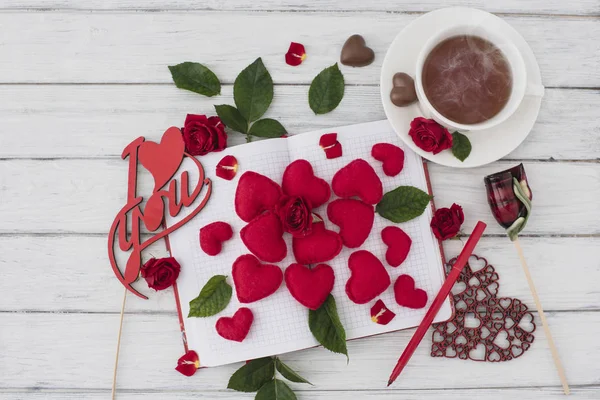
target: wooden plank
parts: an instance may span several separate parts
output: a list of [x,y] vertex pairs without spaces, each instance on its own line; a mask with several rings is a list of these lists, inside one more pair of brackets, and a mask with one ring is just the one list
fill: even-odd
[[[168,126],[182,126],[186,113],[214,114],[213,104],[233,104],[231,84],[223,87],[223,96],[209,98],[178,89],[173,85],[70,85],[62,86],[34,85],[3,85],[0,90],[11,102],[1,102],[0,109],[3,135],[0,148],[0,158],[95,157],[119,156],[126,143],[137,135],[144,135],[150,140],[158,140]],[[507,157],[513,159],[597,159],[600,148],[600,128],[596,122],[597,111],[600,107],[600,90],[548,89],[544,98],[538,121],[524,143]],[[348,87],[341,105],[333,112],[316,117],[307,104],[307,87],[282,85],[275,88],[275,98],[266,116],[280,120],[291,134],[342,125],[385,119],[378,87]],[[232,133],[229,145],[244,142],[243,135]],[[27,141],[18,133],[22,131],[27,126]]]
[[[2,346],[2,362],[0,366],[0,388],[73,389],[106,389],[110,387],[118,320],[118,315],[72,314],[38,314],[2,313],[0,317],[0,342]],[[184,377],[173,370],[176,361],[183,351],[176,315],[128,315],[125,320],[120,361],[118,387],[122,389],[166,390],[186,391],[223,390],[226,386],[228,378],[241,364],[205,369],[191,379]],[[531,348],[522,357],[506,363],[488,364],[462,360],[429,357],[430,343],[429,335],[417,350],[409,366],[394,386],[395,389],[426,389],[552,386],[558,387],[558,381],[544,335],[540,329]],[[314,384],[314,388],[295,384],[295,388],[311,391],[346,390],[380,390],[384,388],[389,372],[414,331],[408,330],[348,342],[350,362],[344,357],[320,348],[315,348],[285,355],[281,358]],[[571,312],[567,313],[549,313],[548,319],[571,385],[596,385],[600,367],[597,363],[581,362],[600,352],[600,345],[594,333],[600,331],[600,312]]]
[[[70,312],[119,313],[123,290],[115,278],[107,260],[106,249],[106,238],[98,236],[26,236],[0,236],[0,246],[2,253],[0,264],[3,274],[0,284],[0,311],[33,312]],[[595,288],[600,280],[600,238],[544,238],[521,238],[542,303],[546,310],[600,310],[600,292]],[[501,237],[488,237],[481,240],[475,253],[488,258],[489,262],[496,267],[501,279],[500,295],[519,298],[533,308],[533,302],[516,253],[508,239]],[[129,295],[127,302],[127,312],[136,313],[158,312],[175,314],[175,304],[172,290],[156,292],[147,289],[143,280],[136,286],[149,295],[149,300],[143,300]],[[461,240],[445,241],[446,255],[450,258],[458,254],[462,246]],[[158,243],[147,250],[147,254],[159,257],[167,255],[163,243]],[[15,282],[19,283],[19,290],[15,290]],[[570,279],[561,279],[567,273]]]
[[[133,13],[13,12],[0,14],[3,37],[0,49],[0,79],[2,83],[112,82],[119,83],[164,83],[172,81],[166,66],[190,60],[206,63],[225,82],[231,83],[239,72],[257,57],[262,56],[275,81],[279,83],[309,83],[317,73],[338,60],[341,44],[359,28],[377,55],[374,64],[366,68],[342,68],[347,84],[378,85],[380,68],[387,48],[398,32],[417,16],[408,14],[378,13],[340,13],[218,12]],[[545,86],[557,87],[600,87],[600,42],[589,38],[600,37],[600,21],[594,18],[510,16],[506,18],[528,41],[539,60]],[[299,41],[307,46],[308,58],[300,68],[291,68],[284,63],[284,56],[290,41]]]

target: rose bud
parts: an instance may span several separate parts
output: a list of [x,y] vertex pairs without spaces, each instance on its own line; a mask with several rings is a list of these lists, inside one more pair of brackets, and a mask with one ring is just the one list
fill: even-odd
[[505,228],[510,239],[514,241],[518,235],[524,228],[531,212],[531,207],[532,193],[528,183],[523,164],[519,164],[518,166],[490,175],[484,178],[488,200],[492,213],[499,224]]
[[199,367],[199,358],[196,352],[192,350],[188,351],[188,352],[178,359],[177,364],[176,370],[182,374],[188,377],[194,375]]
[[147,261],[141,268],[141,275],[146,281],[149,287],[158,291],[163,290],[173,285],[179,276],[180,270],[180,264],[172,257],[170,257],[157,259],[153,258]]
[[417,117],[411,121],[410,128],[408,133],[411,137],[416,146],[427,152],[432,152],[433,154],[437,154],[444,150],[452,148],[453,142],[452,136],[447,129],[442,126],[432,119],[426,119],[422,117]]
[[290,46],[287,53],[285,55],[285,60],[288,65],[293,66],[297,66],[301,64],[306,58],[306,54],[304,46],[301,43],[291,42]]
[[214,151],[222,151],[227,145],[227,136],[225,132],[225,126],[218,116],[208,117],[201,115],[188,114],[185,120],[184,126],[182,129],[186,152],[194,156],[201,156]]
[[282,223],[284,231],[291,233],[295,237],[304,237],[311,233],[312,230],[313,216],[311,212],[311,207],[308,201],[298,196],[282,196],[275,208],[276,212]]
[[454,237],[459,233],[461,226],[464,221],[464,216],[462,207],[454,203],[450,208],[443,208],[437,209],[431,221],[430,226],[435,236],[440,240],[446,240]]

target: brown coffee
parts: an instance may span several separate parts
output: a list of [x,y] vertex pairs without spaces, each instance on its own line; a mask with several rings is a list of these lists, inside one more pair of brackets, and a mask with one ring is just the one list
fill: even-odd
[[512,76],[509,64],[501,50],[490,42],[480,37],[469,35],[462,35],[448,38],[440,43],[430,52],[425,61],[422,72],[422,82],[425,95],[433,107],[442,115],[452,121],[463,124],[477,124],[492,118],[502,110],[508,101],[512,91]]

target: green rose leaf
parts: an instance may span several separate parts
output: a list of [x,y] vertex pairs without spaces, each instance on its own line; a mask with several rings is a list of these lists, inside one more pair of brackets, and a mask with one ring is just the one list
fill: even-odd
[[384,195],[381,201],[376,205],[376,212],[383,217],[395,223],[405,222],[415,218],[422,214],[431,199],[429,194],[417,188],[410,186],[400,186]]
[[221,275],[215,275],[207,282],[201,290],[199,296],[189,302],[190,308],[188,317],[207,317],[215,315],[224,309],[228,305],[232,295],[232,288],[226,281],[227,276]]
[[462,162],[471,154],[472,146],[467,136],[458,132],[454,132],[452,135],[453,141],[452,152],[454,156]]
[[271,77],[264,65],[261,58],[258,58],[238,75],[234,83],[234,100],[237,108],[246,121],[251,122],[256,120],[262,116],[268,108],[273,98],[273,82]]
[[348,355],[346,344],[346,334],[343,326],[338,316],[336,304],[334,297],[330,294],[324,303],[316,310],[309,310],[309,327],[316,340],[327,349],[333,352]]
[[279,359],[280,358],[275,358],[275,364],[277,371],[279,371],[283,377],[292,382],[301,383],[307,383],[311,385],[313,384],[302,377]]
[[244,392],[254,392],[258,390],[269,381],[270,381],[274,378],[275,368],[274,359],[270,357],[266,357],[264,358],[256,359],[249,362],[237,370],[231,377],[227,387],[234,390]]
[[256,395],[254,400],[296,400],[297,398],[294,393],[291,389],[286,383],[282,381],[277,379],[273,379],[262,386]]
[[210,97],[220,94],[221,88],[220,82],[216,75],[208,68],[202,64],[191,62],[185,62],[180,64],[168,67],[172,75],[173,80],[178,88],[184,89]]
[[309,91],[309,105],[315,114],[324,114],[329,112],[336,108],[342,100],[344,93],[344,78],[336,63],[320,72],[312,81]]
[[236,108],[230,105],[222,104],[224,105],[216,105],[214,106],[218,116],[226,126],[235,131],[240,132],[246,134],[248,130],[248,123],[241,114]]
[[266,118],[257,121],[252,125],[248,133],[255,136],[267,138],[277,138],[282,136],[286,134],[287,132],[283,126],[277,121],[273,119]]

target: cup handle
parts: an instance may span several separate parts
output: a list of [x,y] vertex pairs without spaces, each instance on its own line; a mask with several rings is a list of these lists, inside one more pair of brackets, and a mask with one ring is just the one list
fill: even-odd
[[526,87],[525,91],[525,95],[532,96],[543,97],[545,92],[545,89],[543,85],[536,84],[529,82]]

